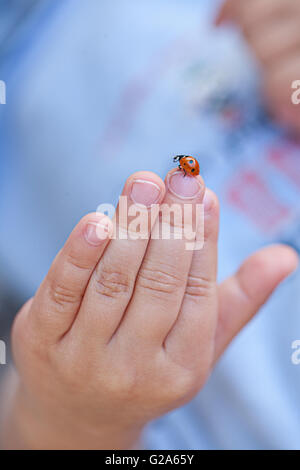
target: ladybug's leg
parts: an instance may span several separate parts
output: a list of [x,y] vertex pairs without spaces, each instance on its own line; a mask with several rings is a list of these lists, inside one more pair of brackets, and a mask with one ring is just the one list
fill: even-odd
[[183,169],[184,173],[184,178],[187,174],[186,171],[187,170]]

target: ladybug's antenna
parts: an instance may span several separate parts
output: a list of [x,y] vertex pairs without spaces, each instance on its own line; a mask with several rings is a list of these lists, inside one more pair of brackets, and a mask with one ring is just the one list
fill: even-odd
[[173,162],[177,162],[181,160],[184,156],[185,155],[178,155],[173,158]]

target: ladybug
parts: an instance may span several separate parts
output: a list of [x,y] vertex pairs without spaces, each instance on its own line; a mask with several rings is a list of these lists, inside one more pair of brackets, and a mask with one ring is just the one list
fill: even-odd
[[179,166],[178,164],[179,169],[184,171],[184,177],[187,174],[191,176],[195,176],[199,175],[200,171],[200,167],[198,162],[194,157],[185,155],[178,155],[173,158],[174,163],[175,162],[179,162]]

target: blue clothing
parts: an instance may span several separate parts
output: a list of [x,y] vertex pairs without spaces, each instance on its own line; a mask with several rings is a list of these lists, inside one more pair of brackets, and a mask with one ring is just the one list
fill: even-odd
[[[0,257],[6,269],[7,285],[14,286],[25,296],[32,295],[46,273],[52,260],[75,224],[85,213],[95,210],[100,203],[116,203],[126,177],[136,170],[150,170],[164,176],[171,167],[171,156],[175,154],[198,155],[206,184],[218,193],[221,203],[220,263],[219,278],[223,279],[238,267],[245,257],[262,246],[274,242],[286,242],[300,251],[299,226],[300,161],[298,144],[292,141],[268,119],[261,104],[259,90],[259,70],[238,33],[230,29],[217,29],[211,25],[217,3],[206,0],[124,1],[66,0],[58,2],[42,2],[15,32],[0,58],[1,69],[8,88],[7,104],[0,107],[1,192],[0,205]],[[299,272],[281,286],[261,312],[233,342],[217,366],[204,389],[187,405],[150,424],[145,434],[145,446],[158,449],[300,449],[300,406],[298,399],[300,388],[300,370],[291,363],[291,343],[300,336]],[[7,6],[2,21],[11,30],[14,16]]]

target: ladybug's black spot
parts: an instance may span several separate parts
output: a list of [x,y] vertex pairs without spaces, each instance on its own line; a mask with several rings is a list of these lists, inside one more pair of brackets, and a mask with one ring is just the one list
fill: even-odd
[[194,172],[195,170],[196,169],[192,169],[191,172]]

